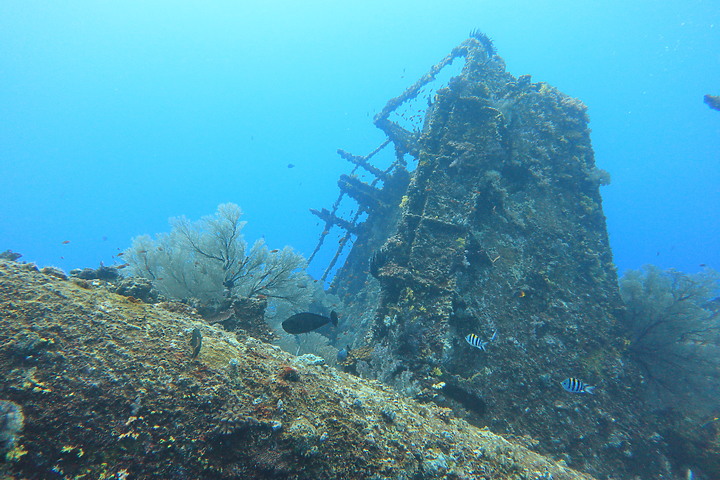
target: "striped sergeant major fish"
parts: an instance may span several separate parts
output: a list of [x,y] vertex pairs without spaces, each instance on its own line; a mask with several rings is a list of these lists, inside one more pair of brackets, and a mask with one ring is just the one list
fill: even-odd
[[562,387],[567,391],[571,393],[585,393],[594,394],[595,386],[591,386],[586,384],[582,381],[574,377],[570,377],[561,382]]
[[480,339],[480,337],[473,333],[466,335],[465,339],[470,345],[479,349],[485,351],[487,345],[496,338],[496,333],[495,331],[489,341],[484,341]]

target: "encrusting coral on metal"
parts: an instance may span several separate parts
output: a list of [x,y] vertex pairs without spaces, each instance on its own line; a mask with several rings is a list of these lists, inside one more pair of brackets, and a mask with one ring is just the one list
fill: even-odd
[[[449,407],[472,424],[508,434],[531,438],[535,449],[565,459],[572,467],[607,477],[672,478],[683,460],[669,449],[661,432],[669,429],[662,413],[642,401],[642,371],[622,354],[627,345],[618,325],[624,312],[603,213],[599,186],[609,184],[610,174],[596,167],[585,105],[545,83],[511,75],[487,37],[476,31],[399,97],[390,100],[373,121],[388,137],[379,149],[394,146],[397,159],[383,175],[402,172],[409,181],[391,187],[383,181],[383,197],[395,200],[379,213],[373,201],[340,181],[341,195],[351,195],[367,215],[361,223],[354,217],[349,228],[329,213],[318,249],[331,227],[346,229],[334,258],[352,242],[346,261],[333,280],[330,291],[346,301],[343,316],[356,319],[352,341],[353,356],[343,364],[345,370],[381,380],[411,397]],[[463,59],[462,70],[430,99],[421,130],[407,131],[391,117],[453,61]],[[561,387],[562,380],[576,377],[597,387],[593,396],[574,397]],[[495,339],[485,350],[473,348],[465,338]],[[368,161],[376,152],[353,163],[372,174]],[[411,173],[406,170],[408,154],[418,165]]]
[[[4,437],[5,461],[0,466],[2,478],[163,478],[184,479],[217,478],[358,479],[368,478],[461,479],[481,478],[534,480],[550,473],[555,480],[591,479],[454,417],[448,409],[408,401],[377,382],[359,379],[314,361],[306,361],[253,338],[237,339],[235,335],[206,323],[193,313],[168,311],[160,304],[147,304],[110,292],[100,280],[88,288],[38,271],[33,265],[0,260],[0,370],[5,372],[0,395],[6,416]],[[202,333],[202,349],[195,359],[188,344],[195,328]],[[24,416],[24,422],[17,422],[18,411]]]

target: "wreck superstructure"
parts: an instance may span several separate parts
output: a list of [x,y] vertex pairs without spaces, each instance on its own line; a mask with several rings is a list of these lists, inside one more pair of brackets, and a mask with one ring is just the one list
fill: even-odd
[[[618,317],[622,307],[598,188],[609,181],[609,175],[595,166],[585,105],[544,83],[510,75],[487,37],[476,32],[399,97],[392,99],[373,121],[388,137],[383,147],[394,146],[398,160],[383,175],[394,175],[402,181],[384,183],[381,190],[341,179],[340,189],[354,198],[367,215],[363,222],[343,223],[328,211],[321,215],[328,229],[339,225],[355,240],[345,263],[333,280],[332,291],[346,300],[345,316],[355,318],[355,363],[348,368],[379,379],[415,397],[451,407],[473,423],[527,439],[541,451],[561,456],[571,465],[597,474],[646,472],[656,479],[670,474],[659,445],[648,440],[653,434],[650,417],[629,388],[640,376],[621,356],[626,343],[618,331]],[[427,111],[422,131],[410,132],[389,118],[391,113],[414,96],[447,65],[464,59],[462,72],[437,91]],[[596,395],[577,395],[564,391],[559,383],[572,376],[598,386]],[[464,338],[473,333],[487,342],[485,350],[472,347]],[[417,168],[406,175],[404,159],[408,155],[417,160]],[[348,157],[360,167],[372,157]]]

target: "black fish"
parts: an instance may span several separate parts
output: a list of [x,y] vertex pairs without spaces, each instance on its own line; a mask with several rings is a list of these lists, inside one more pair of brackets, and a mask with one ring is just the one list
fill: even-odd
[[336,327],[338,323],[338,317],[336,312],[332,311],[329,318],[324,316],[307,312],[299,313],[292,316],[282,323],[282,327],[287,333],[294,334],[306,333],[317,329],[331,322]]
[[388,260],[388,256],[386,251],[382,248],[372,254],[369,263],[369,271],[372,276],[379,279],[379,273],[381,268],[386,264]]
[[194,328],[190,341],[190,345],[193,349],[192,358],[196,358],[199,354],[202,346],[202,336],[201,332],[198,328]]

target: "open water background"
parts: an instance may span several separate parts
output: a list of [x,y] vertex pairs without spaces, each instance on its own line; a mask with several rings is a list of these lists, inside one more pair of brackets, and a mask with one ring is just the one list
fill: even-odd
[[[309,256],[322,228],[307,209],[329,207],[337,197],[336,179],[351,167],[334,153],[338,147],[363,156],[382,142],[384,136],[370,123],[373,116],[477,28],[491,37],[512,75],[528,74],[582,100],[589,108],[597,165],[612,174],[612,184],[601,189],[615,260],[621,271],[649,263],[695,273],[703,264],[720,269],[720,113],[703,105],[703,94],[720,95],[720,0],[555,1],[366,1],[168,2],[24,1],[0,1],[0,246],[23,253],[26,260],[68,269],[120,262],[112,255],[128,247],[133,236],[168,231],[168,217],[184,215],[194,219],[213,213],[220,202],[235,202],[245,210],[247,240],[264,237],[271,249],[289,244]],[[331,252],[327,250],[310,271],[318,273]]]

